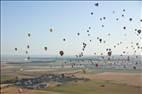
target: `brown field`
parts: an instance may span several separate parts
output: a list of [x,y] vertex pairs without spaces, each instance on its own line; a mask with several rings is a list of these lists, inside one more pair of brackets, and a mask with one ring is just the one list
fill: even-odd
[[[49,87],[45,89],[36,90],[32,89],[23,89],[23,93],[18,93],[18,89],[21,88],[13,85],[1,84],[1,94],[142,94],[142,73],[121,72],[94,72],[86,71],[86,73],[84,73],[80,70],[71,70],[69,71],[58,71],[53,73],[65,73],[65,75],[73,75],[76,77],[82,78],[86,78],[90,79],[90,81],[86,81],[70,82],[63,84],[60,86],[59,87],[52,85]],[[2,73],[1,78],[2,82],[4,80],[13,79],[17,76],[20,78],[24,78],[38,76],[38,75],[51,73],[51,71],[49,72],[48,70],[44,71],[17,71],[20,69],[16,67],[12,66],[14,65],[9,65],[5,64],[1,66]],[[103,85],[106,87],[101,87]],[[87,92],[89,93],[86,93]]]

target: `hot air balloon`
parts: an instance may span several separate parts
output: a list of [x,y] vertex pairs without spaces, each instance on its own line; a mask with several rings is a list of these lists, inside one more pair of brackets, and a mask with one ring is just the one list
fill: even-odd
[[91,15],[93,15],[93,12],[91,12]]
[[28,33],[28,37],[32,36],[30,35],[32,34]]
[[81,33],[77,33],[78,37],[80,34]]
[[97,7],[99,6],[99,3],[97,3],[93,4]]
[[48,30],[51,32],[53,32],[53,29],[51,28]]
[[89,32],[89,30],[86,31]]
[[90,34],[87,35],[90,36]]
[[137,47],[139,44],[140,43],[136,43]]
[[28,56],[27,59],[28,60],[31,58]]
[[61,51],[58,53],[62,56],[65,54],[63,53],[65,52]]
[[125,54],[125,51],[123,51],[123,54]]
[[94,66],[98,67],[98,64],[97,64]]
[[108,56],[111,56],[112,52],[110,50],[108,53]]
[[111,51],[110,47],[108,50]]
[[101,44],[102,40],[102,39],[100,38],[99,40]]
[[132,18],[129,18],[129,21],[132,21]]
[[15,51],[19,50],[16,48],[15,48],[14,47]]
[[26,54],[28,54],[28,51],[25,51]]
[[31,48],[29,47],[31,46],[27,45],[27,49]]
[[112,13],[115,14],[115,11],[113,9]]
[[123,9],[123,13],[124,12],[127,10]]
[[123,28],[124,29],[126,29],[125,25]]
[[101,26],[104,27],[104,25]]
[[88,28],[91,29],[91,27]]
[[106,18],[107,17],[103,17],[104,21]]
[[136,66],[133,66],[133,69],[136,70]]
[[136,31],[140,34],[141,32],[140,28],[139,30]]
[[120,18],[116,18],[117,22],[119,19]]
[[110,36],[110,33],[108,33],[108,36]]
[[47,51],[47,47],[44,47],[44,50]]
[[66,41],[65,37],[64,39],[63,37],[63,41]]
[[115,48],[116,48],[115,44],[114,47]]

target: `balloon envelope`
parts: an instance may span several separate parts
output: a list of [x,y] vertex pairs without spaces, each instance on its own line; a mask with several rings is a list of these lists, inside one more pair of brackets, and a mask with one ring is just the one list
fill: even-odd
[[58,53],[62,56],[65,54],[63,53],[65,52],[61,51]]
[[28,33],[28,37],[32,36],[30,35],[32,34]]
[[16,51],[19,49],[15,48],[15,52]]
[[108,56],[111,56],[112,52],[110,50],[108,53]]
[[53,29],[51,28],[48,30],[51,32],[53,32]]
[[136,31],[140,34],[141,32],[140,28],[139,30]]
[[47,47],[44,47],[44,50],[47,51]]

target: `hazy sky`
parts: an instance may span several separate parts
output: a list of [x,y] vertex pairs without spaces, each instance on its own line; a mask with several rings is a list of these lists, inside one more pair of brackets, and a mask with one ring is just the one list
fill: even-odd
[[[65,55],[74,55],[79,54],[82,50],[82,42],[88,43],[83,54],[88,55],[93,55],[95,51],[98,54],[102,53],[106,54],[106,48],[111,48],[114,54],[121,54],[125,50],[129,54],[133,54],[133,51],[131,47],[131,42],[140,42],[140,38],[139,38],[134,30],[135,28],[140,29],[142,28],[140,20],[142,17],[142,2],[138,1],[2,1],[1,4],[1,54],[14,55],[25,55],[26,45],[30,45],[31,46],[30,50],[30,54],[35,55],[58,55],[59,51],[62,50],[64,51]],[[99,44],[99,42],[96,37],[100,37],[107,42]],[[115,48],[112,47],[120,41],[124,43],[119,46]],[[31,38],[27,38],[27,34],[29,31],[31,34]],[[98,2],[100,4],[97,8],[94,4]],[[106,17],[106,20],[98,20],[102,17]],[[90,25],[91,28],[89,33],[86,32]],[[49,32],[49,28],[53,28],[53,32]],[[44,50],[44,46],[47,46],[48,50],[46,51]],[[15,47],[19,49],[16,53],[14,50]],[[129,18],[134,18],[130,23]],[[126,26],[126,30],[122,30],[124,26]],[[66,40],[65,42],[61,39],[65,38]],[[80,34],[80,36],[77,36],[78,31]],[[104,26],[104,28],[101,27],[102,23]],[[93,11],[93,15],[89,14]],[[120,16],[124,13],[124,17]],[[119,18],[118,22],[115,18]],[[140,50],[136,52],[140,54]],[[123,10],[124,9],[127,11],[123,12]],[[112,35],[108,36],[108,34],[109,33]],[[92,42],[88,41],[92,39]],[[124,49],[127,47],[128,45],[128,49]],[[113,10],[115,12],[113,15]],[[91,34],[89,37],[88,34]]]

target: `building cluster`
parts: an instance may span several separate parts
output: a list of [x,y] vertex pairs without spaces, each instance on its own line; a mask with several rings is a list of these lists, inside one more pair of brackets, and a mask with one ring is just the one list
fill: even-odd
[[24,79],[17,80],[15,84],[18,86],[24,87],[25,88],[32,89],[47,88],[48,86],[48,82],[54,81],[55,82],[64,83],[70,81],[85,80],[84,78],[77,78],[73,76],[66,76],[63,74],[46,74],[48,75],[43,75],[41,76],[32,78]]

